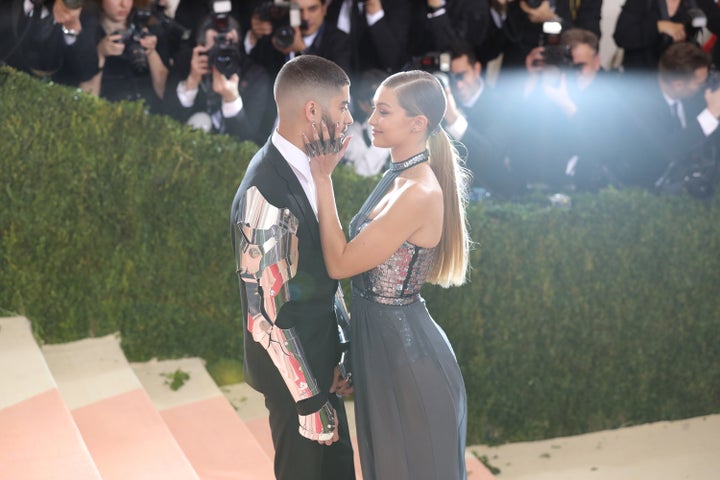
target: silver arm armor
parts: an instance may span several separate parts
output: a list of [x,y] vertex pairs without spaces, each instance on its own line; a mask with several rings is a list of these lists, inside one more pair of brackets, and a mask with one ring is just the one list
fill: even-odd
[[345,304],[343,292],[341,286],[338,286],[334,301],[334,306],[338,327],[338,334],[341,351],[341,357],[338,366],[342,377],[352,384],[352,373],[351,368],[350,345],[351,334],[350,319],[350,315]]
[[[294,328],[283,329],[275,325],[278,313],[284,304],[290,300],[288,283],[297,273],[298,251],[297,231],[299,222],[289,209],[280,209],[270,204],[255,186],[247,190],[240,206],[241,218],[236,220],[234,224],[236,239],[236,266],[247,293],[247,328],[253,339],[264,347],[283,378],[293,398],[296,403],[320,394],[317,382],[308,364],[301,344]],[[299,433],[305,437],[314,440],[331,440],[336,424],[336,416],[333,408],[327,401],[318,411],[307,415],[299,415]]]

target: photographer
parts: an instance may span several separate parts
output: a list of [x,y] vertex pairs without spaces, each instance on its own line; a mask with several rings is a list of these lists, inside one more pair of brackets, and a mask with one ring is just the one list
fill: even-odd
[[129,100],[144,100],[152,113],[160,112],[161,102],[164,95],[168,72],[168,58],[163,59],[159,52],[168,52],[166,31],[154,27],[152,23],[153,17],[148,0],[143,8],[133,8],[132,0],[100,0],[99,25],[96,31],[98,65],[99,73],[81,86],[85,90],[112,101]]
[[564,31],[573,28],[581,28],[592,31],[600,38],[600,21],[602,4],[601,0],[584,0],[580,2],[571,2],[567,0],[491,0],[491,21],[487,38],[480,50],[479,58],[486,63],[502,54],[502,72],[510,70],[520,71],[524,69],[526,56],[538,45],[543,33],[543,23],[548,22],[560,22]]
[[482,78],[483,65],[475,56],[473,47],[468,44],[457,44],[452,52],[448,76],[450,88],[446,88],[446,94],[448,99],[444,127],[450,136],[464,145],[466,152],[466,165],[473,173],[473,188],[486,190],[495,195],[502,196],[509,195],[515,191],[514,181],[502,160],[501,147],[507,140],[504,135],[509,126],[505,115],[507,104]]
[[684,41],[697,41],[697,36],[705,25],[713,33],[720,33],[720,10],[714,0],[627,0],[618,16],[613,37],[618,47],[623,48],[623,67],[625,71],[657,71],[658,61],[663,51],[671,44]]
[[234,18],[219,18],[212,14],[198,26],[198,41],[192,52],[189,73],[185,79],[177,83],[177,87],[166,96],[167,111],[178,120],[189,123],[206,131],[229,134],[241,141],[248,140],[261,144],[271,131],[274,115],[270,77],[264,69],[253,62],[239,47],[239,27]]
[[[349,35],[352,48],[351,69],[351,77],[356,77],[366,70],[377,69],[384,71],[388,74],[399,71],[406,61],[409,48],[409,37],[412,21],[408,13],[412,7],[412,0],[332,0],[328,6],[326,21]],[[443,0],[429,0],[439,2]]]
[[542,46],[534,48],[526,58],[527,75],[519,100],[512,108],[512,138],[523,140],[508,143],[507,156],[509,166],[523,184],[553,190],[596,190],[608,184],[607,164],[616,144],[617,113],[621,106],[617,92],[620,88],[613,83],[614,77],[602,70],[598,53],[599,39],[593,32],[576,28],[563,31],[557,25],[555,30],[548,29]]
[[277,3],[267,2],[256,8],[253,14],[251,31],[244,44],[246,51],[256,62],[264,67],[274,77],[286,61],[300,54],[311,54],[333,61],[345,71],[350,72],[352,51],[349,35],[326,21],[327,7],[326,0],[296,0],[298,1]]
[[0,65],[6,64],[42,79],[50,79],[59,83],[76,86],[81,82],[90,79],[97,72],[95,47],[92,22],[81,21],[81,14],[84,4],[83,0],[13,0],[0,3]]
[[624,100],[623,107],[616,116],[622,135],[615,143],[623,146],[611,166],[619,181],[624,185],[632,185],[644,187],[654,191],[683,190],[685,179],[695,168],[704,164],[717,164],[717,159],[714,155],[718,138],[717,134],[720,114],[720,89],[715,78],[712,83],[708,83],[710,64],[709,55],[693,42],[679,42],[672,45],[664,51],[659,62],[658,73],[649,78],[636,78],[623,89]]

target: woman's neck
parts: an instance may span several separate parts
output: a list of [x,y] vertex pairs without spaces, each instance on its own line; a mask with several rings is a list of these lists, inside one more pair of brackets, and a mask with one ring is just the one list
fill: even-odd
[[395,147],[391,149],[391,158],[392,162],[402,162],[415,155],[422,152],[426,149],[424,138],[422,142],[421,142]]

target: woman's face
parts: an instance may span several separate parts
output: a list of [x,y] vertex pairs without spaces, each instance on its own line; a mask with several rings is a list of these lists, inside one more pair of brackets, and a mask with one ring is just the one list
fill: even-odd
[[112,21],[117,22],[126,22],[131,10],[133,6],[133,0],[102,0],[102,9],[105,16]]
[[377,147],[388,148],[392,148],[407,142],[410,138],[414,117],[409,116],[404,108],[400,106],[395,92],[391,89],[382,86],[377,90],[373,100],[373,111],[368,121],[372,129],[372,143]]

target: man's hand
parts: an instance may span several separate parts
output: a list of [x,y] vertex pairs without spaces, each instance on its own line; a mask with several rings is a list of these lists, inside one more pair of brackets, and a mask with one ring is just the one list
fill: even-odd
[[527,4],[525,0],[520,0],[520,8],[527,14],[529,20],[533,23],[544,23],[542,22],[557,20],[557,16],[553,11],[548,1],[549,0],[545,0],[536,8],[532,8]]
[[190,68],[190,72],[186,80],[186,88],[190,90],[194,90],[198,88],[203,76],[209,72],[207,49],[205,46],[199,45],[194,47],[191,59]]
[[238,88],[239,82],[239,77],[237,73],[234,73],[229,79],[223,74],[218,71],[216,67],[213,66],[212,70],[213,80],[213,91],[221,96],[226,103],[235,101],[239,96],[239,92]]
[[658,32],[670,36],[674,42],[678,42],[686,40],[686,33],[685,28],[683,24],[670,21],[666,20],[661,20],[657,22]]
[[351,395],[353,392],[353,387],[352,383],[349,378],[344,378],[341,374],[339,367],[335,367],[334,372],[334,376],[332,385],[330,389],[330,393],[334,393],[338,395],[345,396]]

